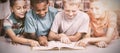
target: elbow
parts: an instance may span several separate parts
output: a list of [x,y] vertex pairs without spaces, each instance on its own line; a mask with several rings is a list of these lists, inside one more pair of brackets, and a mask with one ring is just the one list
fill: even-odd
[[113,40],[110,38],[106,38],[106,41],[104,41],[108,44]]
[[76,42],[80,40],[80,38],[76,37],[77,38],[72,38],[71,40],[72,42]]

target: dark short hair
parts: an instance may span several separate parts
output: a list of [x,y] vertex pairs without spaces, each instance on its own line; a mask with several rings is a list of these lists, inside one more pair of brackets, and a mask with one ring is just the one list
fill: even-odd
[[[10,2],[10,7],[13,7],[14,5],[17,0],[9,0]],[[23,0],[25,1],[27,0]]]
[[30,0],[31,4],[32,8],[33,7],[37,4],[39,3],[46,2],[47,5],[49,2],[49,0]]
[[1,3],[3,3],[7,2],[7,0],[0,0]]

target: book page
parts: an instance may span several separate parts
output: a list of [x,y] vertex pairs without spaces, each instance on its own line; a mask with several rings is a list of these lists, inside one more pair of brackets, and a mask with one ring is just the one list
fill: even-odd
[[62,43],[59,41],[49,41],[48,44],[48,46],[42,46],[34,47],[31,49],[36,50],[51,50],[58,49],[58,50],[66,48],[67,49],[86,49],[84,47],[76,46],[75,45],[76,42],[72,42],[69,44]]

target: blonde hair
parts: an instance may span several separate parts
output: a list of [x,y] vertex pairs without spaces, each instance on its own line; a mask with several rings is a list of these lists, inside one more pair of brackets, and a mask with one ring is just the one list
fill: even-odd
[[81,0],[61,0],[63,1],[63,5],[67,4],[72,5],[76,5],[80,6],[80,4]]
[[108,10],[108,9],[104,3],[100,1],[93,1],[95,2],[91,2],[90,6],[93,5],[98,5],[99,7],[105,9],[103,10]]

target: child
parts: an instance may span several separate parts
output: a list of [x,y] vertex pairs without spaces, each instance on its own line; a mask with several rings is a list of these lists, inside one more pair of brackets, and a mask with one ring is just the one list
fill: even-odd
[[118,25],[116,25],[117,19],[117,18],[116,14],[112,12],[107,10],[108,9],[104,7],[103,3],[102,3],[99,1],[95,1],[91,3],[90,7],[91,9],[88,13],[90,17],[91,21],[90,22],[91,34],[88,35],[92,35],[92,37],[83,39],[79,41],[78,45],[86,46],[88,43],[93,43],[97,45],[98,47],[103,48],[107,46],[107,43],[108,45],[111,41],[112,40],[116,38],[117,36],[118,38],[118,34],[116,26]]
[[50,29],[55,16],[57,12],[57,10],[55,8],[49,7],[49,0],[31,0],[31,5],[32,9],[28,12],[26,16],[25,27],[25,31],[27,35],[25,36],[32,36],[33,39],[37,39],[40,45],[45,46],[47,46],[48,45],[47,36]]
[[49,0],[49,6],[54,7],[55,0]]
[[37,41],[29,39],[21,38],[23,37],[17,37],[23,35],[24,25],[24,20],[26,12],[26,0],[10,0],[10,5],[12,12],[9,18],[7,19],[5,19],[4,24],[4,28],[7,36],[8,35],[11,39],[12,41],[17,43],[26,44],[33,46],[35,46],[39,45]]
[[56,16],[50,31],[49,36],[49,40],[55,40],[60,41],[64,43],[68,43],[73,42],[80,40],[80,39],[88,30],[89,22],[89,18],[87,14],[83,12],[79,11],[79,4],[80,0],[63,0],[63,3],[64,7],[63,11],[58,13]]

